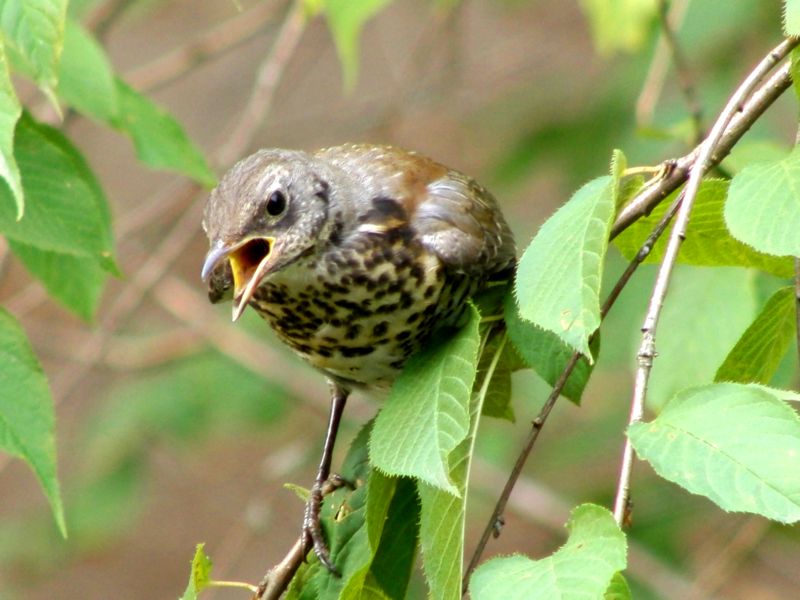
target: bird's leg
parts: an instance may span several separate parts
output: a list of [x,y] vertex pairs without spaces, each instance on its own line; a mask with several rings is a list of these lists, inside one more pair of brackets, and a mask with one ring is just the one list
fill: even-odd
[[320,466],[306,506],[303,524],[303,532],[306,539],[312,542],[315,553],[321,562],[332,574],[339,575],[338,571],[331,561],[328,547],[322,534],[320,519],[320,513],[323,495],[323,487],[329,477],[333,450],[342,414],[350,391],[335,382],[331,381],[331,405],[328,426]]

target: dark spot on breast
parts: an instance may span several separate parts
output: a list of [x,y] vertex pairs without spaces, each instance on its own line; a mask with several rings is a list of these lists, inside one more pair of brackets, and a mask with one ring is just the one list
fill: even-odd
[[411,337],[411,332],[408,330],[404,330],[400,332],[395,336],[396,340],[401,342]]
[[428,298],[432,297],[435,291],[435,286],[433,285],[429,285],[425,290],[424,294],[424,298]]
[[389,325],[387,321],[381,321],[373,327],[373,331],[372,332],[373,336],[377,337],[381,337],[385,335],[388,331]]
[[354,347],[342,346],[340,349],[341,355],[348,358],[352,357],[365,356],[372,353],[374,350],[374,346],[360,346]]
[[417,264],[412,264],[410,271],[410,276],[417,280],[420,285],[424,279],[424,272],[422,268]]
[[413,299],[411,295],[405,291],[401,293],[399,303],[401,309],[407,309],[411,307],[413,303]]
[[417,312],[410,314],[406,321],[407,324],[411,324],[418,320],[420,316],[421,313]]
[[353,340],[357,338],[360,334],[362,327],[358,324],[351,324],[348,328],[345,334],[345,338],[349,340]]

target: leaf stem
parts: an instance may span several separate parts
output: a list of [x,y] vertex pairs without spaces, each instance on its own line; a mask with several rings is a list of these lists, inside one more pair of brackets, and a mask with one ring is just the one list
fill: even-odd
[[[798,43],[798,39],[790,38],[785,40],[760,61],[731,96],[714,124],[708,136],[698,148],[698,155],[690,170],[687,184],[682,194],[683,198],[675,220],[656,279],[646,315],[642,327],[642,341],[638,354],[638,367],[636,373],[628,425],[641,421],[651,369],[656,352],[655,336],[659,319],[681,243],[685,237],[691,211],[703,176],[712,164],[712,157],[734,115],[742,110],[743,104],[759,83]],[[633,451],[630,439],[626,438],[617,489],[614,511],[615,520],[621,527],[627,519],[630,497],[630,482],[633,460]]]

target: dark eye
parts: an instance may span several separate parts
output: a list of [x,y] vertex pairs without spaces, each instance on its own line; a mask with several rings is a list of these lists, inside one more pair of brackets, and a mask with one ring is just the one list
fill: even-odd
[[266,210],[269,215],[273,216],[277,216],[284,212],[287,203],[286,196],[279,190],[271,192],[266,205]]

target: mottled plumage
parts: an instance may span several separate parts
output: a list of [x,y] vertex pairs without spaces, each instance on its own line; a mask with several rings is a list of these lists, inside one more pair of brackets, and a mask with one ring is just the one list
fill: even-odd
[[[386,146],[346,145],[309,153],[285,150],[261,150],[233,166],[210,196],[203,224],[212,246],[203,269],[212,302],[233,298],[235,320],[249,303],[269,323],[284,342],[331,380],[342,407],[352,387],[388,388],[412,354],[422,347],[435,329],[458,321],[469,297],[492,279],[509,277],[515,258],[514,240],[493,196],[472,179],[421,155]],[[323,545],[307,511],[306,528],[324,562],[328,558]],[[328,476],[325,455],[315,489]],[[328,432],[334,437],[338,416]]]

